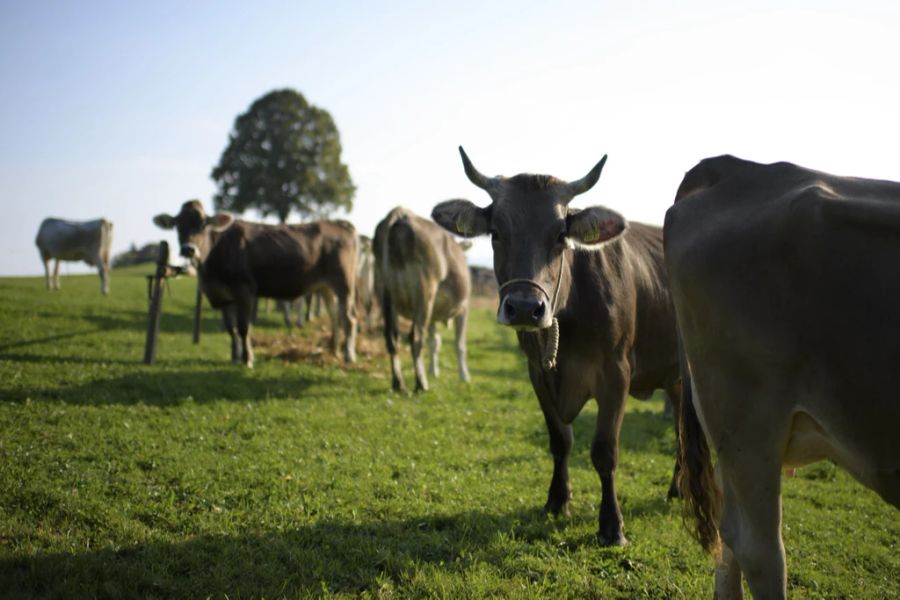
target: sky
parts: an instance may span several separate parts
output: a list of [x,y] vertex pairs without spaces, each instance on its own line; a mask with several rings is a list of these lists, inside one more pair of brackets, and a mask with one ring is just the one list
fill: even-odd
[[[465,178],[457,149],[460,144],[484,174],[546,173],[568,180],[580,178],[605,154],[610,155],[599,183],[572,206],[605,205],[631,220],[660,224],[684,173],[703,158],[727,153],[759,162],[787,161],[838,174],[900,180],[900,34],[900,1],[753,1],[533,2],[529,0],[432,2],[266,1],[242,2],[71,2],[3,0],[0,9],[0,275],[38,275],[44,271],[33,241],[40,223],[47,215],[83,221],[103,216],[114,223],[113,254],[176,235],[153,226],[153,215],[177,212],[185,199],[200,198],[211,211],[215,186],[209,175],[225,147],[236,116],[272,89],[292,88],[332,115],[341,135],[343,158],[357,187],[353,210],[345,216],[367,235],[391,208],[401,204],[425,216],[441,200],[464,197],[485,206],[489,197]],[[491,265],[490,243],[482,238],[468,253],[472,263]],[[89,267],[67,262],[62,274],[87,272]]]

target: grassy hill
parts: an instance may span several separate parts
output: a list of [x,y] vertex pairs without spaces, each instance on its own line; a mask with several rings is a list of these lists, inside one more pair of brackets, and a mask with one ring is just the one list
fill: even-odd
[[[148,306],[144,266],[113,271],[111,296],[100,297],[96,275],[64,277],[61,292],[45,292],[41,278],[0,278],[0,597],[351,597],[694,598],[711,596],[713,565],[682,528],[679,503],[664,500],[674,458],[674,428],[662,415],[662,400],[631,401],[624,425],[618,483],[629,547],[606,549],[594,544],[600,488],[588,454],[596,409],[590,404],[575,423],[576,444],[570,464],[574,495],[570,519],[552,519],[541,513],[552,468],[544,424],[511,332],[493,324],[493,301],[478,302],[470,329],[470,386],[457,381],[451,344],[444,344],[441,376],[427,394],[410,397],[391,394],[387,359],[378,335],[361,335],[359,364],[347,367],[321,350],[327,337],[324,320],[289,334],[276,314],[262,312],[254,334],[258,363],[252,371],[229,364],[228,336],[220,331],[218,316],[206,306],[200,345],[190,343],[194,279],[172,280],[164,305],[156,365],[142,365]],[[790,592],[793,598],[899,598],[900,592],[900,519],[897,512],[831,465],[819,463],[784,479],[784,506]],[[412,381],[408,347],[401,358]]]

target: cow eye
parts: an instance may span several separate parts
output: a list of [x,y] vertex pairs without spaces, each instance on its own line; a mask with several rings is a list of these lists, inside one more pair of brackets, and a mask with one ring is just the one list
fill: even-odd
[[567,238],[567,232],[566,230],[562,230],[558,235],[557,239],[557,243],[562,245],[566,244]]

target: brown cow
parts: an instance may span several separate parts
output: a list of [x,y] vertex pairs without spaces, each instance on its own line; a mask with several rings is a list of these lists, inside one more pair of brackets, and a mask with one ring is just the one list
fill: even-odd
[[384,332],[387,348],[391,356],[392,388],[398,391],[406,391],[397,354],[398,330],[397,316],[401,315],[413,321],[410,338],[414,360],[417,392],[427,390],[428,386],[422,355],[424,335],[427,329],[431,356],[430,369],[432,376],[438,376],[438,355],[440,340],[435,328],[436,322],[453,319],[455,324],[455,344],[459,376],[463,382],[469,381],[465,341],[470,291],[469,272],[463,250],[455,240],[438,226],[404,208],[396,207],[377,226],[373,242],[375,258],[375,286],[380,299],[384,321]]
[[[549,176],[521,174],[511,178],[485,176],[478,172],[460,147],[465,171],[471,182],[489,193],[492,203],[483,209],[465,200],[446,201],[433,208],[432,218],[450,231],[466,237],[491,234],[500,299],[497,321],[516,329],[520,346],[527,356],[530,379],[547,423],[554,466],[545,511],[566,514],[571,495],[567,463],[573,441],[571,424],[589,398],[596,398],[599,410],[590,454],[602,486],[598,539],[602,545],[626,544],[614,480],[618,457],[618,443],[626,395],[645,397],[661,387],[679,404],[680,393],[675,320],[663,264],[661,228],[635,223],[628,226],[621,215],[601,206],[578,210],[567,207],[573,197],[589,190],[598,181],[606,156],[582,179],[569,183]],[[669,495],[676,493],[673,479]]]
[[[895,398],[900,360],[900,270],[900,183],[834,176],[785,163],[765,165],[725,156],[704,160],[687,173],[665,220],[665,256],[692,382],[682,406],[682,457],[685,496],[698,519],[698,538],[709,550],[719,550],[719,530],[724,544],[715,584],[717,598],[741,598],[742,572],[756,598],[783,598],[786,594],[785,556],[781,533],[780,468],[784,465],[796,466],[824,459],[832,460],[900,509],[900,403]],[[709,446],[716,450],[718,478],[713,475]]]
[[314,290],[333,292],[338,298],[337,317],[332,319],[332,350],[337,351],[340,324],[344,334],[344,358],[347,363],[355,361],[356,318],[355,311],[356,230],[346,221],[321,221],[298,225],[268,225],[236,220],[229,212],[207,216],[199,200],[191,200],[184,203],[178,216],[161,214],[154,217],[154,223],[164,229],[176,228],[181,246],[181,255],[197,263],[201,286],[212,306],[222,310],[226,327],[232,338],[232,360],[253,367],[253,354],[249,337],[250,319],[256,296],[290,300]]

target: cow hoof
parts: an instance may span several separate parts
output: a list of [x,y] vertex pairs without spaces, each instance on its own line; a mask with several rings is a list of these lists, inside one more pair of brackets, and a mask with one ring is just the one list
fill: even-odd
[[616,534],[604,534],[601,532],[597,532],[597,539],[599,546],[608,547],[618,546],[622,547],[628,545],[628,541],[622,533],[620,532]]
[[569,502],[554,502],[548,500],[544,507],[545,514],[556,516],[569,517],[570,513],[569,508]]

